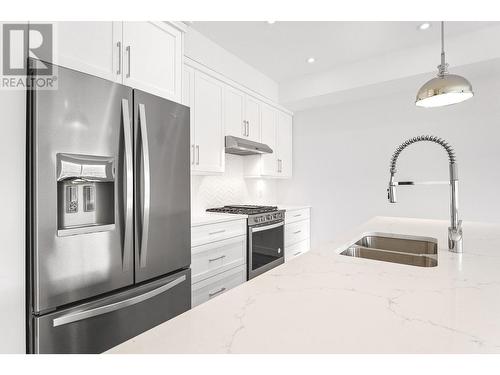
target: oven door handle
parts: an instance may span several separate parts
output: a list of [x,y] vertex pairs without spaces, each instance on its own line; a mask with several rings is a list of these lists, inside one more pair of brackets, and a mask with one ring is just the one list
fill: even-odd
[[281,222],[265,226],[259,227],[250,228],[250,229],[252,233],[256,233],[259,232],[276,228],[283,226],[284,226],[284,222],[282,220]]

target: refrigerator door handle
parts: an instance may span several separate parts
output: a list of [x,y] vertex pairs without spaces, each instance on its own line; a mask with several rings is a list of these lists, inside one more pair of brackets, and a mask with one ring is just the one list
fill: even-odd
[[133,240],[132,232],[133,226],[133,172],[132,139],[130,118],[129,109],[129,103],[127,99],[122,99],[122,110],[125,150],[125,156],[126,174],[125,178],[126,184],[126,201],[125,224],[123,249],[122,268],[125,272],[129,269],[130,259],[133,248],[132,240]]
[[148,247],[149,227],[150,205],[150,167],[149,150],[145,109],[145,104],[139,104],[139,122],[141,135],[144,170],[144,200],[142,216],[142,227],[140,251],[140,267],[145,268],[147,264],[147,255]]
[[53,327],[56,327],[94,317],[121,309],[143,302],[156,296],[172,288],[186,280],[186,275],[182,275],[174,280],[157,288],[143,294],[117,302],[112,303],[82,311],[72,313],[53,319]]

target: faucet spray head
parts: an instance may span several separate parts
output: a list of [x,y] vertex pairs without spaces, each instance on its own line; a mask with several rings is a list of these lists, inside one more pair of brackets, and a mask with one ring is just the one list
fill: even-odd
[[390,203],[397,203],[396,190],[396,185],[394,182],[394,174],[391,173],[391,176],[388,189],[387,188],[388,195],[388,199]]

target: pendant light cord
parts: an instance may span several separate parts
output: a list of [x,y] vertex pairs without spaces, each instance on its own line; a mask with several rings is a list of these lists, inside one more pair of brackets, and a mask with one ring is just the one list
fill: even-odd
[[447,73],[447,65],[445,61],[444,39],[444,21],[441,21],[441,63],[438,67],[439,72],[437,76],[442,77]]

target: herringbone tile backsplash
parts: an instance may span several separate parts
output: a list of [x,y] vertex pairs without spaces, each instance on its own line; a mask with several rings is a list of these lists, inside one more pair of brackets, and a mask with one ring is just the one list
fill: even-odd
[[232,204],[276,204],[277,200],[276,185],[276,181],[271,179],[245,179],[243,176],[243,157],[226,154],[226,159],[225,174],[214,176],[192,176],[191,189],[192,213],[197,214],[202,213],[208,208]]

